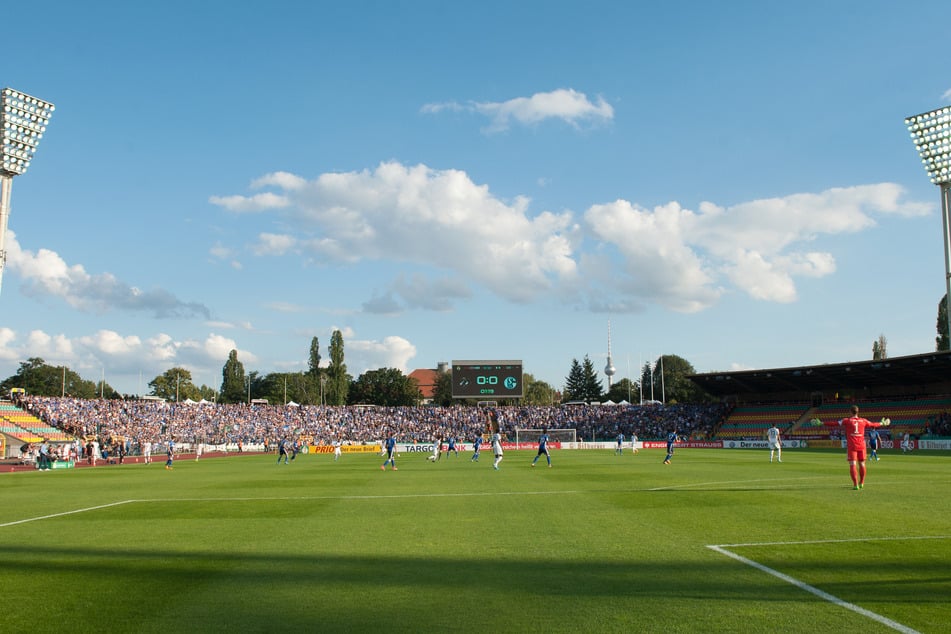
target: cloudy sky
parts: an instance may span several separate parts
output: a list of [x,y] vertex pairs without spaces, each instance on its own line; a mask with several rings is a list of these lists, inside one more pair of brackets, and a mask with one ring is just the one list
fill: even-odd
[[[526,371],[560,389],[574,359],[590,356],[600,370],[606,363],[609,323],[616,378],[637,374],[640,364],[663,353],[684,356],[699,372],[868,360],[874,340],[884,334],[891,357],[932,351],[944,276],[939,193],[926,176],[903,124],[904,117],[951,103],[946,30],[951,14],[948,2],[666,2],[244,2],[53,2],[38,29],[5,32],[4,48],[13,52],[0,83],[53,102],[57,108],[28,173],[14,179],[0,301],[0,379],[12,375],[27,358],[38,357],[129,393],[146,393],[148,381],[174,365],[189,368],[196,383],[217,387],[230,349],[248,369],[264,373],[306,370],[311,337],[319,337],[324,356],[334,329],[343,332],[349,372],[392,366],[407,372],[455,359],[522,359]],[[931,16],[909,28],[908,12]]]

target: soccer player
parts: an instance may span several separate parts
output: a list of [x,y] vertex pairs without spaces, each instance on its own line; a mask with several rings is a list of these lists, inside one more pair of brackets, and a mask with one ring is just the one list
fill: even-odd
[[340,458],[342,451],[342,447],[341,449],[342,443],[339,438],[333,441],[334,455],[334,461],[336,461]]
[[278,456],[277,463],[280,464],[283,456],[284,464],[288,464],[289,455],[288,454],[288,446],[289,442],[286,437],[281,437],[278,442]]
[[638,445],[637,447],[638,439],[636,433],[632,433],[631,438],[631,442],[632,454],[637,454],[639,450]]
[[387,457],[383,464],[381,466],[381,470],[385,470],[387,463],[391,463],[392,470],[398,470],[395,464],[395,450],[396,442],[392,432],[389,432],[384,444]]
[[[875,461],[879,461],[879,457],[877,453],[880,443],[880,435],[878,430],[874,428],[869,429],[868,437],[869,459],[874,459]],[[883,419],[883,423],[888,419]]]
[[616,440],[617,444],[616,445],[616,452],[615,450],[616,455],[623,455],[623,443],[625,438],[623,433],[619,433]]
[[549,450],[547,445],[549,440],[549,437],[547,433],[547,428],[543,428],[541,436],[539,437],[538,448],[538,452],[531,464],[533,468],[538,459],[543,455],[546,457],[549,469],[551,466],[551,460]]
[[499,464],[503,458],[503,451],[500,431],[496,430],[493,434],[491,438],[492,447],[495,459],[492,467],[497,471],[499,468]]
[[782,444],[780,431],[774,423],[767,431],[767,440],[770,451],[770,463],[773,463],[774,453],[777,454],[778,462],[782,462],[781,454],[782,450]]
[[479,460],[482,438],[480,435],[476,434],[473,440],[473,455],[470,461],[472,462],[476,462]]
[[167,458],[165,468],[167,470],[172,470],[173,466],[175,442],[170,438],[167,442],[167,452],[166,450]]
[[433,442],[433,451],[432,455],[428,459],[429,461],[434,463],[441,459],[442,451],[442,437],[436,436]]
[[668,433],[666,438],[667,446],[667,454],[663,463],[664,464],[670,464],[670,462],[674,453],[674,447],[679,438],[678,435],[678,431],[679,430],[675,429]]
[[456,440],[454,436],[450,436],[448,440],[448,446],[446,450],[447,458],[449,457],[450,451],[458,457],[458,452],[456,448]]
[[853,489],[858,490],[864,488],[864,482],[866,474],[866,455],[865,432],[867,428],[876,428],[890,424],[887,418],[880,423],[874,423],[859,416],[859,407],[852,404],[851,411],[851,416],[837,421],[823,423],[819,421],[815,421],[820,425],[828,427],[840,427],[845,431],[847,442],[847,460],[850,466],[850,474],[853,484]]

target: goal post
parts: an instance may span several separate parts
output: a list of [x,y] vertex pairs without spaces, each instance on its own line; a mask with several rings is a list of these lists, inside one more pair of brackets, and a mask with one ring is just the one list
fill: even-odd
[[[515,435],[516,444],[519,449],[525,449],[536,448],[543,430],[539,429],[515,428]],[[576,429],[572,428],[564,429],[549,429],[547,433],[549,437],[549,442],[554,443],[561,443],[576,442],[577,438]]]

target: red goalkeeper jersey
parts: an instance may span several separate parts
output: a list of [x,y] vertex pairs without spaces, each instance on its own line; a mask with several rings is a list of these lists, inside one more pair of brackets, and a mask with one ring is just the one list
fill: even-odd
[[828,427],[841,427],[845,432],[847,440],[847,450],[865,450],[865,431],[867,427],[877,428],[882,424],[872,422],[857,415],[837,421],[824,423]]

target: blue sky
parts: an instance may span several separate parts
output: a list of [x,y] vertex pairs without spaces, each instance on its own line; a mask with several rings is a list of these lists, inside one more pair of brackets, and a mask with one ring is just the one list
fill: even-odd
[[129,393],[146,393],[148,380],[176,365],[190,369],[195,383],[217,386],[229,351],[236,348],[246,370],[264,373],[305,370],[311,337],[319,337],[324,358],[333,330],[342,330],[350,373],[387,366],[409,371],[456,359],[522,359],[526,371],[560,389],[574,358],[606,363],[608,323],[617,380],[662,353],[683,356],[700,372],[868,360],[874,340],[884,334],[891,357],[932,351],[944,276],[939,193],[926,176],[904,126],[904,117],[951,103],[946,28],[951,19],[948,2],[351,2],[171,2],[49,2],[37,27],[5,33],[2,84],[53,102],[57,108],[28,172],[14,179],[0,306],[0,377],[11,376],[25,359],[38,356]]

